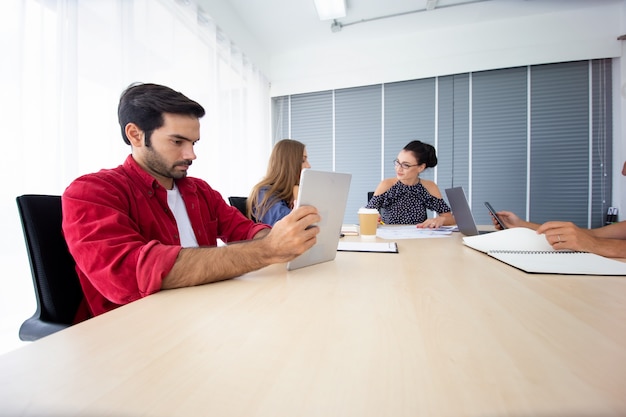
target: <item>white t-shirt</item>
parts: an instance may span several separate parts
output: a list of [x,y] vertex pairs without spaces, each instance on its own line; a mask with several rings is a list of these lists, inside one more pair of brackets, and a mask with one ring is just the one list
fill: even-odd
[[199,247],[192,227],[189,218],[184,202],[175,183],[172,190],[167,190],[168,206],[173,213],[176,220],[182,247]]

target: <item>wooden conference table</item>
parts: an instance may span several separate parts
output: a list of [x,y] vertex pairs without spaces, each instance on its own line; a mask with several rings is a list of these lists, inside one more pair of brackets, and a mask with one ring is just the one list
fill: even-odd
[[626,277],[529,275],[463,245],[457,232],[451,238],[398,240],[399,254],[339,252],[335,261],[289,272],[277,264],[234,280],[187,289],[164,291],[0,356],[0,415],[5,416],[295,416],[486,416],[626,416]]

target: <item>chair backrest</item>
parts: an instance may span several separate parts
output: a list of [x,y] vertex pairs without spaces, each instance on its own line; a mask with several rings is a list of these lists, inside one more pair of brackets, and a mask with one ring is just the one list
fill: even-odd
[[247,217],[247,213],[246,215],[247,210],[246,206],[247,202],[247,197],[243,197],[232,196],[228,197],[228,198],[230,205],[237,208],[243,215]]
[[374,194],[374,191],[370,191],[368,192],[367,193],[367,202],[369,202],[372,198]]
[[34,315],[23,323],[19,331],[20,339],[29,341],[37,339],[72,325],[77,311],[83,297],[83,292],[75,268],[75,262],[68,250],[62,231],[62,214],[61,197],[52,195],[31,195],[18,196],[16,200],[21,221],[30,265],[37,304],[37,309]]

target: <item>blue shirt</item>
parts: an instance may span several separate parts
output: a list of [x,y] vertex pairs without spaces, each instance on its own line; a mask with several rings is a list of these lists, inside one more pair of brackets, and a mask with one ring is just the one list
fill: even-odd
[[[253,214],[257,221],[258,222],[266,224],[273,226],[276,222],[284,217],[289,214],[292,210],[284,199],[278,201],[274,201],[265,215],[261,218],[257,216],[258,209],[255,207],[252,208]],[[269,187],[263,187],[259,192],[257,199],[258,202],[262,201],[263,198]]]

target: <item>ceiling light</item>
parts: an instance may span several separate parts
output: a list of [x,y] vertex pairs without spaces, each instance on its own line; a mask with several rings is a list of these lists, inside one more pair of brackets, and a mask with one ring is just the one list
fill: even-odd
[[339,22],[337,20],[333,20],[332,24],[331,25],[331,31],[334,33],[341,31],[343,25]]
[[346,16],[346,9],[345,0],[314,0],[315,6],[320,20],[327,20],[339,18]]

